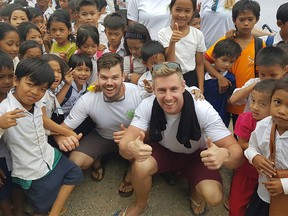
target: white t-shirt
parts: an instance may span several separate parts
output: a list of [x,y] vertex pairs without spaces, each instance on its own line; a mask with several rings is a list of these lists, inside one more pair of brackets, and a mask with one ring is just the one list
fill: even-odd
[[122,124],[126,127],[128,127],[134,115],[135,110],[142,100],[137,89],[136,85],[129,83],[124,83],[125,87],[125,99],[121,101],[117,102],[105,102],[103,92],[88,92],[79,99],[73,107],[70,113],[64,121],[67,126],[74,129],[78,127],[89,115],[96,124],[95,130],[103,137],[107,139],[113,139],[113,132],[120,130],[120,124]]
[[164,28],[170,25],[171,21],[170,11],[169,6],[171,0],[129,0],[129,2],[127,10],[127,17],[128,19],[142,24],[146,26],[149,31],[150,35],[153,40],[157,40],[157,36],[160,29]]
[[[252,133],[249,142],[249,147],[243,152],[251,164],[254,157],[259,154],[265,156],[266,158],[270,158],[270,135],[273,122],[271,115],[262,120],[257,123],[256,128]],[[281,136],[276,129],[275,140],[275,144],[276,148],[275,155],[275,165],[276,169],[288,169],[288,160],[287,162],[288,154],[288,131],[284,132]],[[263,175],[259,175],[259,183],[257,192],[260,198],[265,202],[270,203],[270,195],[262,182],[266,182],[268,179]],[[280,178],[284,192],[284,194],[288,195],[288,178]]]
[[226,0],[219,0],[218,5],[216,12],[212,11],[210,7],[214,4],[214,0],[202,0],[201,5],[200,15],[201,17],[201,31],[202,31],[205,38],[205,43],[207,48],[211,47],[215,42],[223,36],[230,30],[235,28],[235,27],[232,20],[232,9],[225,9],[224,6]]
[[[190,27],[189,33],[184,37],[180,39],[181,40],[176,43],[176,51],[175,49],[176,60],[181,66],[183,73],[184,74],[195,69],[196,65],[196,57],[195,59],[196,52],[205,52],[206,50],[203,33],[197,29],[193,27]],[[173,32],[170,26],[159,31],[158,36],[159,41],[164,47],[165,48],[169,47],[170,40],[173,33]]]
[[[219,115],[210,104],[206,101],[194,100],[195,108],[196,113],[201,130],[202,135],[199,141],[190,141],[192,147],[189,149],[182,144],[178,142],[176,137],[179,123],[181,117],[181,113],[175,115],[171,115],[165,114],[167,122],[166,129],[162,134],[163,139],[159,143],[163,146],[174,152],[183,153],[189,154],[195,152],[198,148],[203,149],[208,146],[205,141],[205,137],[208,136],[212,138],[212,142],[219,140],[231,134],[229,130],[225,126]],[[151,113],[152,108],[155,95],[153,95],[143,100],[136,110],[135,115],[130,125],[132,125],[145,131],[147,131],[150,125]]]

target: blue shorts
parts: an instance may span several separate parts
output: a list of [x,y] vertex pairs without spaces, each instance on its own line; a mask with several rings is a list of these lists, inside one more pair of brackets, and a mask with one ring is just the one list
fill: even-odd
[[6,179],[1,178],[4,183],[4,185],[0,186],[0,201],[8,199],[11,197],[11,191],[13,183],[12,182],[11,173],[8,169],[5,158],[0,158],[0,168],[4,173],[6,177]]
[[33,180],[30,188],[24,191],[25,194],[32,207],[33,207],[34,213],[43,214],[47,214],[51,210],[52,206],[58,195],[60,189],[62,185],[75,185],[80,183],[83,179],[82,170],[65,156],[62,155],[58,163],[54,169],[50,173],[43,177],[37,180]]

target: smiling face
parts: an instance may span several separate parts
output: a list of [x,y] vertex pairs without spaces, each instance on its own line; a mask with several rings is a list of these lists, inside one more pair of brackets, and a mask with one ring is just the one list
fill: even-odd
[[14,84],[15,88],[15,92],[13,93],[14,97],[18,100],[25,109],[29,111],[30,110],[32,109],[33,105],[37,102],[43,97],[45,93],[48,88],[48,83],[45,83],[41,85],[36,85],[31,81],[29,77],[24,77],[20,79],[21,80],[15,79]]
[[83,65],[79,65],[74,68],[73,72],[73,76],[74,82],[75,82],[77,86],[81,87],[85,84],[86,84],[88,79],[90,78],[91,73],[90,68],[85,65],[85,62]]
[[251,111],[254,119],[258,121],[261,120],[270,115],[270,98],[267,94],[254,90],[251,92],[250,107]]
[[188,0],[176,0],[176,1],[171,10],[172,17],[173,21],[173,23],[178,23],[179,28],[180,30],[187,27],[190,20],[191,20],[193,13],[194,9],[193,6],[192,1]]
[[18,27],[22,22],[26,22],[29,21],[27,15],[24,11],[20,10],[16,10],[12,12],[10,20],[10,24],[13,26]]
[[55,90],[61,82],[62,80],[62,76],[60,64],[57,61],[53,60],[51,61],[48,62],[48,63],[51,67],[54,72],[55,80],[52,84],[50,88],[51,90]]
[[273,120],[277,125],[277,129],[280,134],[281,134],[288,130],[288,92],[284,90],[280,89],[278,90],[276,90],[273,95],[271,100],[270,113],[273,119]]
[[115,101],[120,99],[124,94],[124,88],[123,84],[124,78],[123,73],[119,64],[118,64],[109,69],[107,68],[101,68],[98,73],[98,81],[101,89],[104,95],[108,100]]
[[156,97],[159,104],[165,113],[172,115],[180,113],[183,106],[184,101],[183,97],[183,93],[185,90],[185,84],[184,80],[181,80],[179,76],[175,73],[173,74],[168,76],[158,77],[154,79],[154,83],[153,86]]
[[14,31],[11,31],[6,33],[4,38],[1,40],[0,41],[0,50],[8,54],[13,58],[14,58],[18,55],[19,51],[20,38],[19,37],[18,33]]

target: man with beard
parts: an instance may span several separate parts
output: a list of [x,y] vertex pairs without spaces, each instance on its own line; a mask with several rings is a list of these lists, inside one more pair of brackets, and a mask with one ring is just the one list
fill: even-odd
[[[55,137],[56,142],[65,150],[65,146],[68,152],[75,148],[70,155],[70,159],[83,169],[87,169],[92,167],[91,176],[92,180],[97,181],[101,181],[104,176],[104,170],[101,164],[101,157],[109,153],[118,152],[118,144],[126,128],[130,123],[134,115],[134,111],[141,101],[141,98],[136,85],[129,83],[124,83],[123,66],[123,58],[115,53],[106,53],[98,59],[97,63],[98,77],[100,92],[88,92],[79,99],[73,107],[69,114],[62,124],[65,127],[72,129],[76,128],[89,116],[96,125],[95,129],[79,141],[79,146],[72,138],[59,136]],[[119,195],[124,196],[132,195],[133,191],[131,184],[129,172],[126,173],[119,187]],[[70,147],[72,144],[73,148]]]

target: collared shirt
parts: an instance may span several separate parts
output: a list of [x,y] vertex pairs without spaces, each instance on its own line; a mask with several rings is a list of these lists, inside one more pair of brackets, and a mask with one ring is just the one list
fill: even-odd
[[79,92],[75,82],[76,81],[72,81],[72,86],[71,84],[72,90],[71,94],[67,101],[63,104],[62,103],[62,108],[65,118],[70,112],[70,111],[79,98],[85,93],[86,93],[87,84],[85,84],[83,85],[81,90]]
[[60,105],[55,94],[53,93],[51,89],[48,89],[43,97],[40,101],[41,102],[44,107],[45,105],[46,111],[46,116],[50,119],[54,111],[57,114],[63,114],[63,110],[62,110]]
[[[243,152],[251,164],[253,159],[256,155],[262,155],[266,157],[266,158],[270,158],[270,137],[271,129],[273,122],[272,117],[270,116],[262,120],[257,123],[256,128],[252,133],[249,142],[249,147]],[[287,162],[288,154],[288,130],[280,136],[277,130],[276,131],[275,144],[276,148],[275,155],[275,165],[276,169],[288,169],[288,160]],[[265,202],[270,203],[270,195],[262,182],[266,182],[268,179],[263,175],[259,175],[259,183],[257,192],[260,198]],[[285,194],[288,195],[288,178],[280,178],[282,185]]]
[[17,109],[23,109],[24,111],[25,117],[17,119],[17,125],[4,130],[4,139],[8,146],[11,152],[12,160],[12,177],[16,177],[25,180],[35,180],[41,178],[51,170],[54,160],[54,148],[46,141],[46,137],[45,132],[43,125],[41,105],[38,103],[35,104],[33,113],[26,110],[17,99],[13,95],[14,90],[11,90],[8,95],[6,99],[1,102],[0,107],[0,116],[7,112]]

